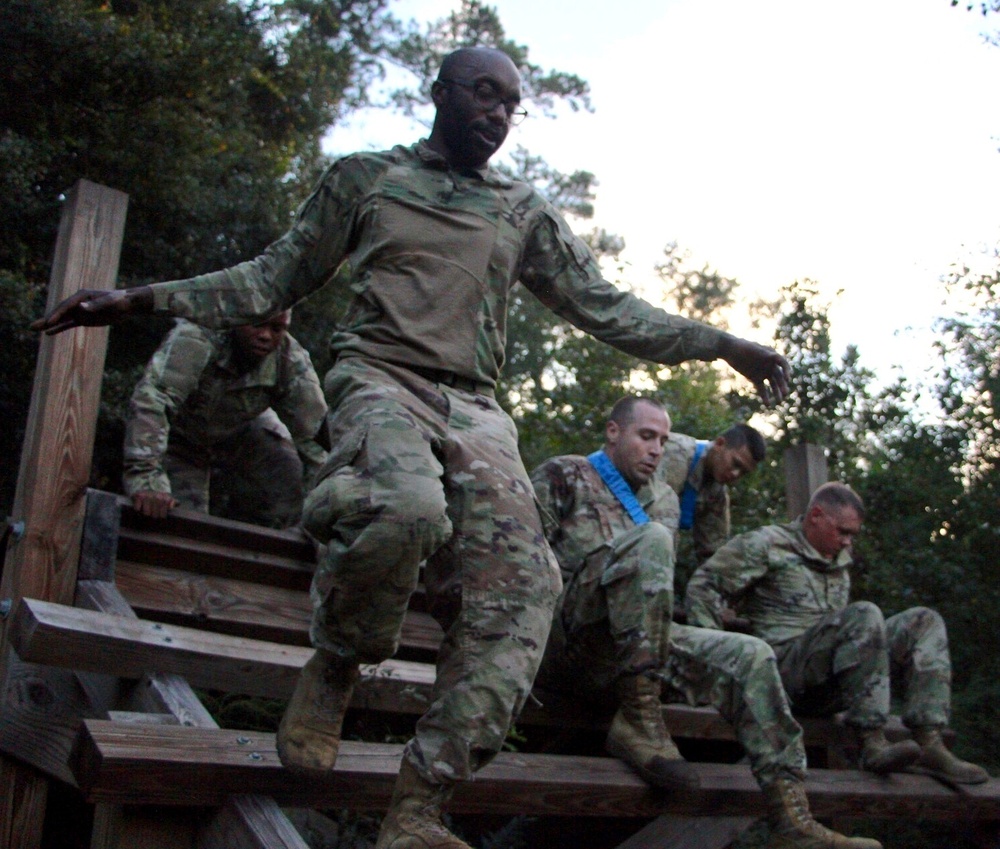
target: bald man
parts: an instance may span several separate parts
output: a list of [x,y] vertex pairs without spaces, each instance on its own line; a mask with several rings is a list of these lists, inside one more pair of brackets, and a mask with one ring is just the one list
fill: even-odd
[[503,359],[509,291],[519,281],[564,320],[627,353],[665,364],[721,358],[753,382],[766,399],[787,394],[788,362],[775,351],[688,319],[668,314],[604,280],[594,255],[539,192],[490,168],[488,162],[524,115],[519,71],[507,54],[489,48],[467,48],[447,55],[431,90],[436,113],[430,136],[411,146],[349,156],[333,164],[301,209],[292,229],[255,260],[215,274],[107,294],[80,292],[33,326],[52,332],[82,324],[103,324],[130,313],[157,311],[221,327],[249,323],[291,304],[333,279],[343,265],[353,298],[331,341],[338,360],[325,380],[332,454],[304,507],[304,523],[326,549],[313,583],[312,658],[305,667],[277,734],[278,754],[289,769],[325,774],[333,767],[359,663],[377,663],[395,653],[409,597],[416,587],[422,561],[431,610],[446,630],[431,703],[407,748],[377,849],[433,846],[439,849],[466,847],[443,827],[439,814],[455,783],[469,778],[495,755],[529,692],[546,642],[561,583],[558,566],[545,540],[528,477],[519,458],[514,425],[493,396]]

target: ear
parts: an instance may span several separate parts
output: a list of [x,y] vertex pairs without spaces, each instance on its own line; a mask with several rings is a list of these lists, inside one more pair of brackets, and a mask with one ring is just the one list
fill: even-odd
[[617,422],[613,421],[608,421],[606,425],[605,436],[607,444],[614,445],[618,440],[621,430]]
[[432,83],[431,92],[432,100],[435,106],[436,107],[440,107],[443,103],[447,93],[447,86],[440,81],[436,80]]
[[722,448],[726,447],[727,443],[725,436],[719,435],[713,442],[713,446],[717,447]]

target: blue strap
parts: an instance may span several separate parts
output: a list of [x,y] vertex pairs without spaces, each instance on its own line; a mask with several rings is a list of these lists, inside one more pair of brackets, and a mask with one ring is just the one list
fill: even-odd
[[598,473],[608,488],[621,504],[635,523],[640,526],[650,521],[629,484],[625,481],[617,468],[603,450],[600,450],[588,455],[587,459]]
[[694,519],[697,496],[697,491],[690,481],[690,477],[704,452],[711,442],[699,439],[696,444],[694,454],[688,472],[681,498],[680,529],[687,530],[692,528]]

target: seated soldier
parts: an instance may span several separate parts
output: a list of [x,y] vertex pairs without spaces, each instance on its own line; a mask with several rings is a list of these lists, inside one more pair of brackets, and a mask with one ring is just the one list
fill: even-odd
[[551,458],[530,475],[541,506],[544,530],[561,566],[565,584],[538,679],[540,686],[599,702],[611,702],[616,709],[606,741],[608,751],[624,760],[649,783],[662,788],[693,788],[699,784],[698,772],[680,756],[663,720],[661,696],[714,705],[735,729],[750,758],[753,773],[764,791],[772,832],[772,845],[805,849],[879,849],[878,841],[842,836],[813,821],[804,790],[805,757],[801,729],[791,715],[770,648],[756,637],[672,624],[674,567],[673,531],[663,522],[676,514],[677,494],[654,476],[671,426],[665,409],[655,400],[630,396],[617,402],[606,425],[604,448],[587,457],[571,455]]
[[766,444],[759,431],[746,424],[735,424],[713,440],[699,440],[688,435],[672,432],[656,475],[674,490],[680,500],[679,529],[692,531],[695,555],[699,563],[708,558],[730,538],[730,503],[729,486],[753,472],[766,453]]
[[[180,319],[150,360],[130,399],[124,453],[124,487],[138,512],[162,519],[173,506],[180,506],[273,527],[289,527],[300,520],[305,482],[323,464],[327,453],[315,439],[324,421],[327,405],[307,351],[287,332],[291,312],[283,311],[256,325],[241,326],[228,331],[214,331]],[[224,513],[210,496],[210,483],[215,471],[224,476],[229,499]]]
[[[686,604],[689,624],[721,628],[723,606],[732,604],[750,626],[750,631],[773,646],[790,703],[798,713],[823,715],[845,710],[845,722],[855,731],[861,749],[860,767],[879,774],[905,770],[930,774],[951,784],[979,784],[990,777],[982,767],[956,759],[943,744],[941,733],[949,721],[951,668],[945,625],[938,613],[926,608],[912,608],[885,620],[878,606],[864,601],[849,603],[851,544],[863,524],[864,508],[860,497],[844,483],[828,483],[815,490],[804,515],[792,523],[764,527],[734,538],[697,569],[687,585]],[[903,698],[903,721],[913,732],[913,739],[890,744],[883,733],[890,709],[890,681]]]

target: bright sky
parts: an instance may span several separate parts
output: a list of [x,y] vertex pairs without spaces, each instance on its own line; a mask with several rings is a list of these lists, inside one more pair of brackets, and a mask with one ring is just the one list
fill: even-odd
[[[595,113],[563,113],[555,120],[531,117],[508,137],[566,173],[579,168],[595,172],[599,181],[595,223],[625,237],[630,282],[658,301],[652,269],[670,240],[693,253],[696,266],[706,263],[742,283],[743,295],[770,297],[793,279],[815,279],[829,295],[844,290],[830,313],[838,352],[851,342],[860,346],[862,362],[886,374],[897,364],[913,379],[932,361],[929,328],[934,318],[948,312],[940,279],[955,261],[982,264],[984,250],[1000,244],[1000,118],[996,86],[1000,48],[984,45],[982,31],[1000,28],[1000,20],[950,7],[950,0],[842,0],[834,4],[803,0],[624,0],[565,4],[522,0],[496,0],[508,36],[529,47],[531,60],[541,66],[576,73],[590,82]],[[382,148],[423,135],[421,128],[383,115],[363,115],[333,132],[326,147],[332,152]],[[458,7],[458,0],[401,0],[393,6],[398,16],[428,22]]]

